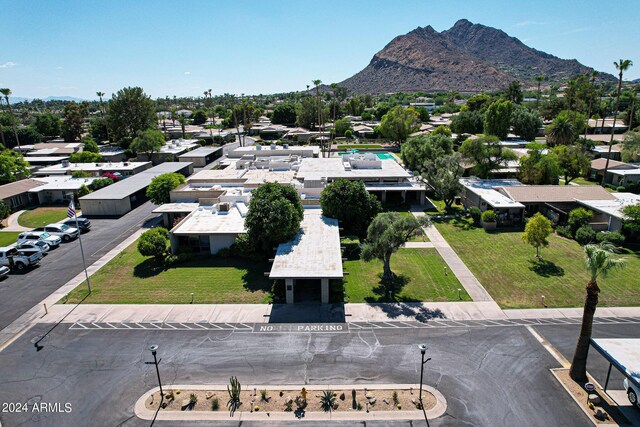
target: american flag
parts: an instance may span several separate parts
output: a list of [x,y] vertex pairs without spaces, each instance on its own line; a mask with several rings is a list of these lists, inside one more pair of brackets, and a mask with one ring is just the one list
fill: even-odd
[[74,200],[71,200],[69,206],[68,205],[67,215],[69,218],[73,218],[74,217],[76,213],[75,208],[73,201]]

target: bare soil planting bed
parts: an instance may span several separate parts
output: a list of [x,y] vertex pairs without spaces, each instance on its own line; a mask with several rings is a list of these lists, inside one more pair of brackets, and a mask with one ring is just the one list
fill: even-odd
[[[362,388],[342,389],[331,390],[335,395],[335,401],[334,412],[377,411],[414,411],[418,409],[419,389],[386,389],[366,390]],[[229,411],[227,404],[229,397],[227,390],[175,390],[165,389],[165,405],[160,411],[212,411],[212,403],[217,397],[218,401],[218,411]],[[295,398],[303,396],[303,391],[299,389],[295,390],[267,390],[267,399],[262,399],[261,388],[242,391],[240,397],[241,404],[236,412],[295,412],[299,409]],[[303,412],[323,412],[321,400],[324,390],[306,390],[306,406]],[[161,401],[160,392],[155,392],[146,400],[145,405],[147,409],[156,411]],[[437,402],[435,396],[429,392],[423,389],[423,400],[426,410],[434,408]],[[197,402],[190,406],[189,401],[192,394],[196,396]],[[291,401],[291,411],[287,410],[286,401]],[[397,394],[397,402],[394,402],[394,390]],[[174,399],[166,398],[173,392]],[[355,401],[352,393],[355,389]]]

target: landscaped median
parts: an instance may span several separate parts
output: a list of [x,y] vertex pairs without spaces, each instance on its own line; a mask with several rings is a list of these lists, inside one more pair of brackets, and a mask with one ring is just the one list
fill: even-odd
[[[232,398],[233,386],[228,390],[226,385],[172,385],[163,387],[164,395],[162,400],[157,387],[144,394],[135,404],[135,415],[144,420],[192,421],[201,420],[214,421],[231,420],[238,421],[292,421],[299,419],[320,421],[339,420],[349,421],[368,420],[423,420],[425,415],[420,406],[419,394],[419,386],[415,384],[325,385],[289,385],[275,386],[255,385],[241,386],[241,390],[237,399]],[[446,412],[447,404],[443,395],[431,386],[423,386],[422,398],[428,419],[434,419],[441,416]],[[236,406],[235,412],[230,410],[230,406]]]

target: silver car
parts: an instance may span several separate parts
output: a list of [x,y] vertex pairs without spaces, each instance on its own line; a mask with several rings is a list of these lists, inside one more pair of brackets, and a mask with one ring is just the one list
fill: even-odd
[[42,240],[38,240],[34,241],[30,241],[22,243],[17,244],[15,248],[22,252],[30,254],[32,253],[39,252],[46,254],[50,250],[50,246],[46,242]]
[[62,240],[60,237],[52,235],[46,232],[38,231],[33,231],[29,232],[25,232],[18,235],[17,244],[25,243],[26,242],[43,241],[48,244],[50,248],[56,248],[61,244]]
[[8,267],[4,266],[0,266],[0,280],[1,280],[7,277],[10,271],[10,270]]
[[80,231],[77,228],[71,227],[65,224],[50,224],[43,227],[37,227],[32,231],[42,231],[57,236],[61,238],[64,243],[68,242],[76,238],[80,235]]

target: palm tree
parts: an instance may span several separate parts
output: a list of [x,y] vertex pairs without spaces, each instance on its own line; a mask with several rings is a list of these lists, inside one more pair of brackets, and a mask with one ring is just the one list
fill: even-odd
[[574,127],[572,121],[567,117],[557,117],[552,123],[549,127],[547,134],[548,141],[555,145],[569,145],[574,139]]
[[[322,118],[319,89],[319,85],[323,82],[319,79],[316,79],[311,81],[314,84],[316,92],[316,101],[317,109],[318,127],[320,134],[320,139],[323,136],[322,131]],[[323,157],[325,157],[324,144],[322,141],[320,145],[321,146],[321,150],[323,154]]]
[[628,128],[629,130],[633,130],[633,123],[635,111],[635,103],[637,96],[638,92],[640,92],[640,86],[637,85],[633,87],[632,92],[632,101],[630,111],[628,117],[629,117],[628,122]]
[[620,59],[619,62],[615,62],[613,63],[615,67],[619,72],[619,77],[617,90],[616,103],[616,107],[614,113],[614,118],[609,145],[608,155],[606,161],[601,184],[604,185],[605,183],[609,162],[611,155],[612,147],[614,140],[615,127],[617,118],[621,93],[622,81],[623,77],[623,73],[630,68],[633,64],[632,60],[626,59],[627,60]]
[[[103,97],[106,93],[99,91],[95,93],[99,98],[101,114],[101,117],[104,118],[104,114]],[[110,140],[109,133],[108,124],[109,123],[105,122],[105,127],[107,135],[107,139]],[[164,123],[164,117],[163,119],[163,125]]]
[[14,133],[14,134],[19,151],[21,152],[21,148],[18,135],[17,132],[17,125],[16,121],[17,119],[14,115],[12,109],[9,99],[9,97],[12,93],[10,89],[8,88],[0,88],[0,94],[4,95],[9,111],[9,112],[12,117],[12,122]]
[[605,278],[611,270],[621,269],[626,261],[622,258],[615,258],[616,251],[616,247],[607,242],[597,244],[589,244],[584,246],[584,258],[586,270],[591,275],[586,287],[586,296],[580,334],[571,366],[570,371],[571,378],[579,382],[583,382],[587,379],[586,372],[586,366],[591,337],[594,314],[598,303],[599,289],[597,281],[600,277]]
[[[591,84],[589,90],[590,92],[587,119],[587,123],[585,127],[584,135],[584,139],[588,138],[587,137],[587,131],[589,127],[588,123],[590,119],[592,110],[593,97],[595,94],[595,80],[599,73],[595,70],[592,70],[591,75],[590,73],[591,80]],[[596,124],[597,126],[597,121]]]
[[541,83],[545,80],[545,76],[541,75],[535,77],[535,81],[537,82],[537,91],[536,106],[536,110],[540,109],[539,108],[539,104],[541,93]]

